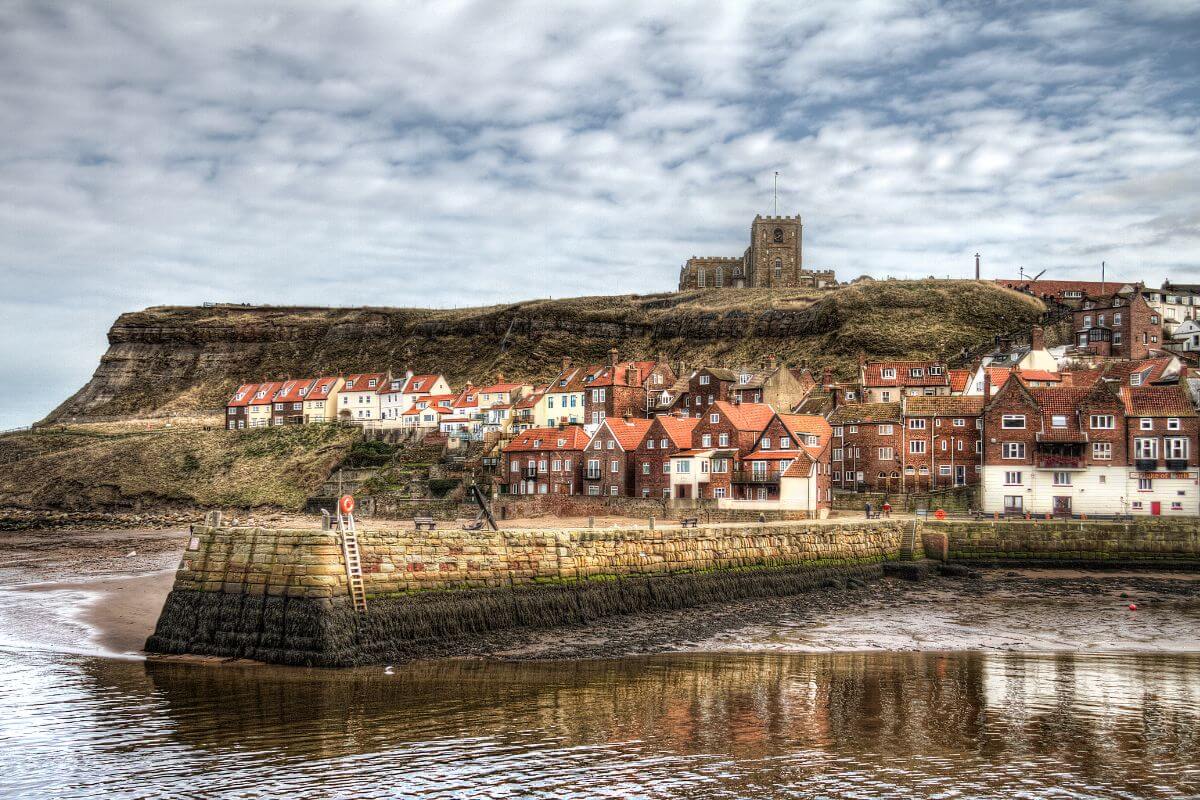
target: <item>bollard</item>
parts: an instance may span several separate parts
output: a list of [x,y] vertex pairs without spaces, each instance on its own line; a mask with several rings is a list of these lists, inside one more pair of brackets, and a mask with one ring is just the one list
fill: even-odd
[[655,520],[654,516],[650,516],[648,520],[648,526],[650,530],[655,530]]
[[327,509],[321,509],[322,517],[322,530],[327,531],[331,529],[331,515]]
[[588,519],[588,528],[593,528],[595,524],[595,517],[593,516],[589,516]]

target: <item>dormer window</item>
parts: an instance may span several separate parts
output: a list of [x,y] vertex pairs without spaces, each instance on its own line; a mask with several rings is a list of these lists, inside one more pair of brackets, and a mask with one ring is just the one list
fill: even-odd
[[1143,373],[1131,373],[1130,378],[1130,386],[1140,386],[1143,382]]
[[368,384],[368,388],[373,388],[377,385],[377,380],[375,379],[369,379]]
[[1053,428],[1067,428],[1067,417],[1064,415],[1052,415],[1051,424]]
[[564,447],[566,443],[566,440],[561,438],[557,440],[557,446],[560,448]]
[[423,382],[419,381],[414,384],[414,391],[418,391],[422,388]]
[[909,371],[909,376],[912,378],[919,378],[923,376],[924,372],[922,368],[911,368]]
[[894,368],[883,368],[881,374],[883,379],[894,379],[896,376],[896,372]]
[[535,439],[533,443],[533,447],[536,448],[540,448],[541,446],[542,440],[538,439]]
[[700,375],[699,378],[699,385],[709,385],[710,381],[710,375]]
[[817,446],[819,443],[819,437],[815,435],[810,435],[805,436],[805,441],[808,446]]
[[739,378],[741,384],[747,384],[751,379],[751,375],[746,373],[742,373]]
[[943,367],[934,365],[929,368],[929,375],[939,376],[943,374]]

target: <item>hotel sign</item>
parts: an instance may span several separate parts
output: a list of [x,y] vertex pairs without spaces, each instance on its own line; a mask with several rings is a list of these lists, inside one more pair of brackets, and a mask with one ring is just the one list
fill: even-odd
[[1149,479],[1166,480],[1171,479],[1186,480],[1190,480],[1196,477],[1192,472],[1135,472],[1128,475],[1132,479]]

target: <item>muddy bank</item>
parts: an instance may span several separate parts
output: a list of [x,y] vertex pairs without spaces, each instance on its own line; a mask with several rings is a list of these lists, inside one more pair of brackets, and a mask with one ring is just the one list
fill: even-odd
[[[158,508],[142,511],[61,511],[7,507],[0,509],[0,533],[18,531],[32,532],[93,530],[110,532],[128,530],[158,530],[182,528],[202,521],[206,510],[198,508]],[[226,520],[238,520],[246,525],[283,526],[299,524],[317,524],[312,516],[302,516],[291,512],[258,509],[253,511],[225,512]]]

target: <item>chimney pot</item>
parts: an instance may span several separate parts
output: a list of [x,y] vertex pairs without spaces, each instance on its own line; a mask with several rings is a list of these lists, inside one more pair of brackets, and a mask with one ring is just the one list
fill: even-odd
[[1044,331],[1041,326],[1033,326],[1031,330],[1031,350],[1036,351],[1045,350],[1045,344]]
[[769,355],[767,360],[768,370],[772,372],[776,370],[777,366],[777,357],[773,354]]
[[619,360],[619,353],[618,348],[614,347],[609,350],[610,362],[610,366],[615,367]]

